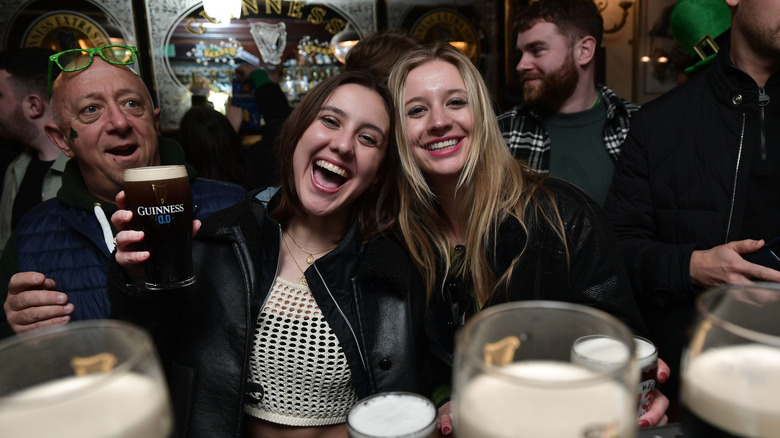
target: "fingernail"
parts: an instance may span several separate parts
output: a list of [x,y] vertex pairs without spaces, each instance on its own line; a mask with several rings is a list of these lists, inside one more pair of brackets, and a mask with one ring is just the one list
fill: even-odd
[[650,426],[650,422],[647,420],[641,420],[639,423],[639,428],[645,428]]
[[69,316],[65,316],[61,318],[61,322],[64,323],[68,323],[70,321],[70,317]]
[[67,313],[71,313],[74,309],[74,305],[70,304],[65,305],[64,307],[64,311]]
[[658,377],[659,377],[659,382],[661,383],[665,383],[669,377],[668,373],[664,372],[661,372]]
[[442,427],[442,433],[445,435],[449,435],[451,432],[451,428],[449,426],[446,426]]
[[67,296],[63,294],[58,294],[56,298],[57,304],[61,304],[66,302],[67,298]]

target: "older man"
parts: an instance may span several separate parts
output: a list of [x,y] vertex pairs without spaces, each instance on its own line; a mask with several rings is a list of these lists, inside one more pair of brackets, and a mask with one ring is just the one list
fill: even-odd
[[[8,293],[4,306],[6,321],[0,321],[0,333],[5,335],[68,322],[74,320],[109,318],[109,303],[106,290],[106,264],[113,249],[113,231],[106,219],[116,210],[115,197],[123,187],[124,169],[163,164],[184,164],[184,154],[177,143],[159,138],[157,131],[159,114],[143,81],[128,65],[135,61],[135,47],[111,46],[90,51],[62,53],[52,61],[65,70],[54,82],[52,90],[53,123],[47,124],[45,130],[50,139],[70,158],[62,177],[62,187],[56,198],[43,203],[29,212],[9,240],[0,262],[0,282],[8,281]],[[245,196],[243,188],[232,184],[194,178],[191,172],[192,191],[196,218],[202,218],[215,211],[239,202]]]

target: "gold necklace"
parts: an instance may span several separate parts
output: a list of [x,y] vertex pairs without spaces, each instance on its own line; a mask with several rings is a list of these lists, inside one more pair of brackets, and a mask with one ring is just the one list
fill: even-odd
[[302,276],[299,281],[302,286],[308,287],[308,283],[305,277],[305,275],[304,271],[297,262],[286,240],[283,235],[283,241],[288,250],[288,251],[296,266],[299,270],[301,272]]
[[[290,232],[284,231],[290,238],[297,247],[302,251],[307,254],[306,260],[308,264],[312,264],[314,260],[314,255],[322,254],[330,251],[335,248],[335,246],[321,251],[316,252],[312,252],[305,249],[298,244],[293,237]],[[289,246],[288,249],[289,251]]]

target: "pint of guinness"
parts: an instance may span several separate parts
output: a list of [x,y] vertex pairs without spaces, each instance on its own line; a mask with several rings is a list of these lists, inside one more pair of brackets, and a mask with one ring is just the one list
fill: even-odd
[[711,438],[734,437],[765,438],[780,436],[780,406],[777,402],[777,395],[780,391],[780,317],[780,284],[756,283],[749,285],[727,285],[711,289],[697,299],[698,317],[687,349],[683,354],[681,373],[682,430],[686,438]]
[[414,393],[393,391],[377,393],[361,400],[350,409],[347,418],[348,437],[353,438],[372,438],[393,437],[416,438],[436,438],[437,414],[435,405],[425,397]]
[[124,172],[124,188],[128,205],[133,214],[134,227],[144,232],[143,247],[150,253],[150,257],[144,264],[145,284],[148,289],[157,290],[176,288],[192,284],[195,280],[191,249],[193,210],[191,191],[185,165],[157,166],[129,169]]
[[[615,318],[597,309],[571,303],[535,300],[511,302],[488,307],[472,318],[458,331],[453,368],[453,393],[454,435],[462,438],[635,438],[637,431],[637,387],[640,375],[633,336],[627,327]],[[572,346],[576,340],[593,333],[602,334],[609,342],[609,364],[591,367],[578,361],[579,357],[572,357]]]
[[[572,347],[572,362],[590,369],[600,369],[607,370],[612,369],[624,361],[628,351],[620,341],[604,335],[587,335],[576,340]],[[638,336],[633,336],[636,347],[635,355],[640,367],[640,377],[638,389],[638,404],[637,417],[641,416],[649,410],[653,400],[653,391],[656,385],[657,363],[657,348],[652,342],[645,338]]]
[[780,406],[777,402],[777,394],[780,389],[780,348],[753,343],[709,349],[690,361],[682,377],[681,397],[684,409],[683,429],[686,438],[754,437],[775,437],[780,431]]
[[58,436],[88,438],[173,438],[173,413],[161,363],[151,337],[145,330],[126,322],[114,320],[86,320],[44,328],[0,341],[0,361],[3,365],[3,371],[0,375],[0,434],[4,437],[51,437]]

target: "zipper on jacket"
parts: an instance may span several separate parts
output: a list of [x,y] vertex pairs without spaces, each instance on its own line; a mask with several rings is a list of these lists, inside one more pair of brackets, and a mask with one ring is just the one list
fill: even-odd
[[769,95],[765,91],[765,86],[759,86],[759,98],[758,98],[760,122],[760,137],[761,155],[762,161],[767,161],[767,154],[765,136],[765,107],[770,103],[770,99]]
[[312,265],[320,278],[327,292],[337,309],[339,313],[344,320],[348,327],[356,343],[357,349],[360,356],[361,361],[365,370],[368,371],[368,366],[366,362],[362,351],[360,345],[361,345],[354,329],[345,314],[342,310],[339,305],[329,288],[318,268],[316,263]]
[[745,129],[746,117],[744,113],[742,115],[742,125],[740,135],[740,139],[737,159],[731,195],[728,219],[726,233],[724,243],[730,242],[729,235],[733,216],[737,187],[737,183],[743,148]]

